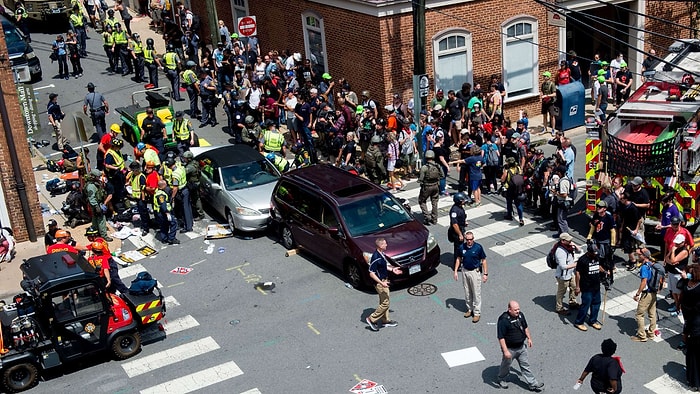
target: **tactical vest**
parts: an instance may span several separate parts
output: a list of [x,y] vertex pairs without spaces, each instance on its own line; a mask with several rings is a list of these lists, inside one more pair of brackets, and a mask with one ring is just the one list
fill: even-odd
[[72,23],[74,27],[78,28],[79,27],[83,27],[83,16],[75,13],[70,16],[70,22]]
[[140,55],[143,54],[144,49],[143,48],[143,44],[139,42],[133,41],[132,49],[136,55]]
[[160,165],[160,160],[157,153],[152,149],[148,148],[144,151],[143,157],[145,163],[152,162],[157,166]]
[[173,176],[173,170],[171,169],[166,165],[164,165],[163,168],[163,179],[167,182],[168,186],[172,187],[173,186],[172,182]]
[[177,55],[173,52],[169,52],[164,55],[163,60],[164,58],[166,68],[170,70],[174,70],[177,68],[176,57]]
[[172,172],[172,179],[178,181],[178,188],[182,189],[183,187],[187,186],[186,172],[184,167],[180,164],[178,163],[175,168]]
[[114,32],[113,33],[113,39],[116,45],[117,44],[121,44],[119,45],[127,44],[128,42],[126,32],[122,31],[116,31]]
[[197,77],[195,73],[195,72],[190,69],[188,69],[184,71],[182,76],[183,80],[186,84],[191,85],[195,84],[197,81]]
[[103,44],[106,48],[107,46],[109,47],[113,46],[114,42],[114,40],[113,33],[110,33],[106,32],[104,33],[103,34]]
[[120,153],[113,150],[114,149],[109,149],[106,154],[111,155],[114,161],[114,166],[118,168],[118,170],[123,170],[124,168],[124,161],[123,157]]

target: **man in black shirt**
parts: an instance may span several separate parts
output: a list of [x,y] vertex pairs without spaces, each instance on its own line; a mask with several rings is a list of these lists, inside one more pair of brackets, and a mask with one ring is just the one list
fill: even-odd
[[47,247],[56,243],[55,235],[57,230],[59,229],[56,220],[52,219],[51,218],[48,222],[48,230],[46,234],[45,235],[45,246]]
[[601,330],[602,326],[597,319],[601,303],[600,290],[600,272],[603,270],[599,262],[599,250],[597,246],[592,243],[588,245],[587,252],[578,259],[576,267],[576,284],[575,293],[581,295],[581,304],[573,326],[582,331],[587,331],[587,327],[583,323],[590,308],[590,316],[587,323],[597,330]]
[[601,345],[601,354],[594,355],[589,361],[577,382],[579,388],[588,374],[592,374],[591,381],[591,387],[594,392],[599,393],[620,393],[622,390],[621,376],[623,372],[620,361],[612,356],[615,352],[617,347],[616,343],[611,339],[605,339]]
[[628,254],[629,260],[627,266],[628,270],[633,270],[636,266],[636,250],[639,246],[643,237],[643,225],[644,219],[637,207],[632,201],[630,194],[625,191],[620,199],[620,205],[618,208],[618,212],[621,222],[621,231],[619,243],[622,246],[624,253]]
[[142,121],[141,128],[142,132],[141,136],[141,140],[152,145],[158,150],[160,159],[164,161],[165,155],[165,141],[167,137],[165,125],[159,117],[155,116],[152,108],[148,107],[146,110],[147,117]]
[[525,378],[531,391],[540,392],[544,390],[544,384],[537,381],[532,372],[530,366],[528,359],[528,347],[532,347],[532,343],[531,336],[526,319],[520,311],[520,306],[516,301],[511,300],[508,305],[508,310],[499,317],[497,324],[497,334],[503,355],[501,364],[499,370],[497,383],[500,388],[507,389],[508,385],[505,379],[509,373],[510,367],[514,359],[518,361],[522,374]]

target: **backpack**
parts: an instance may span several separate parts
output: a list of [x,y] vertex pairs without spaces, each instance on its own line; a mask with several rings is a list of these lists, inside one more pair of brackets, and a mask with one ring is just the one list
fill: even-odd
[[516,174],[511,174],[508,181],[508,191],[514,195],[518,195],[522,194],[524,190],[525,180],[524,176],[518,173]]
[[551,249],[549,253],[547,254],[546,259],[547,266],[551,269],[556,269],[558,266],[555,255],[556,251],[561,245],[560,241],[557,241]]
[[498,151],[489,145],[488,149],[488,153],[486,156],[486,165],[489,166],[498,166],[499,160]]
[[129,293],[133,295],[146,295],[152,293],[154,289],[157,285],[157,281],[146,271],[141,271],[143,272],[138,273],[135,279],[131,281],[131,285],[129,289]]
[[650,266],[652,273],[652,278],[647,283],[647,287],[649,290],[649,292],[655,293],[662,289],[662,280],[665,276],[666,272],[662,264],[658,262],[653,262]]
[[578,189],[576,185],[576,181],[575,183],[572,178],[568,177],[567,178],[570,183],[569,197],[572,199],[572,202],[575,202],[576,199],[578,194]]
[[201,26],[201,22],[199,16],[193,13],[192,16],[192,23],[190,28],[193,32],[198,33]]
[[427,165],[426,163],[427,169],[425,179],[424,178],[425,182],[430,182],[430,183],[439,181],[442,177],[443,175],[442,169],[437,165],[433,163],[428,163]]
[[364,161],[367,168],[374,168],[377,166],[376,159],[374,152],[371,152],[368,150],[365,155]]

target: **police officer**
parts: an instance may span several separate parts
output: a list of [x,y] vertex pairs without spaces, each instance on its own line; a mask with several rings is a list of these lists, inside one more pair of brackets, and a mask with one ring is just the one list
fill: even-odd
[[286,158],[286,141],[283,134],[279,132],[276,128],[275,122],[268,118],[265,122],[266,129],[263,132],[258,145],[260,150],[265,152],[278,154]]
[[179,56],[175,53],[175,49],[172,44],[168,44],[166,48],[166,53],[163,58],[164,64],[165,62],[166,75],[171,84],[172,96],[175,101],[183,101],[180,95],[180,79],[179,74],[180,60]]
[[186,63],[186,70],[182,74],[182,82],[187,92],[190,106],[190,117],[194,118],[202,116],[198,105],[199,96],[200,82],[194,70],[197,64],[193,61],[189,60]]
[[144,54],[144,47],[142,42],[138,33],[133,33],[128,43],[129,45],[129,51],[131,55],[133,62],[133,68],[135,71],[135,77],[133,78],[135,82],[148,82],[144,77],[144,69],[145,65]]
[[463,207],[467,200],[466,194],[462,192],[458,192],[453,197],[454,204],[450,210],[450,226],[448,229],[448,240],[453,243],[454,247],[453,250],[453,254],[456,260],[459,255],[459,248],[464,242],[464,235],[468,224],[466,212]]
[[105,172],[108,180],[114,189],[114,200],[116,204],[120,204],[123,202],[125,195],[125,162],[120,150],[123,145],[123,140],[114,137],[111,142],[111,147],[106,151],[104,164]]
[[109,65],[108,70],[109,75],[113,75],[115,71],[115,63],[116,59],[113,51],[114,45],[114,41],[113,26],[110,24],[105,24],[105,29],[102,33],[103,45],[104,50],[108,60]]
[[243,143],[253,146],[258,146],[259,139],[262,134],[262,129],[259,123],[255,122],[254,116],[248,115],[244,119],[244,126],[241,131],[241,138]]
[[190,119],[184,119],[184,111],[177,111],[175,114],[175,119],[173,123],[172,132],[173,132],[172,139],[176,141],[178,150],[180,155],[189,150],[192,145],[194,145],[194,134]]
[[141,127],[143,140],[152,145],[157,149],[159,157],[162,161],[165,156],[165,141],[167,138],[167,133],[165,125],[159,117],[156,117],[152,108],[149,107],[145,110],[147,115],[142,122]]
[[216,119],[216,114],[215,110],[217,102],[216,94],[217,92],[216,82],[212,77],[209,69],[203,68],[200,72],[200,78],[199,91],[203,109],[201,121],[199,128],[204,128],[208,123],[215,127],[218,123]]
[[[238,103],[238,93],[233,87],[233,82],[224,82],[224,85],[222,93],[223,106],[227,119],[227,123],[228,131],[234,138],[235,143],[242,143],[241,131],[243,120],[243,114],[237,111]],[[223,68],[218,71],[223,73]]]
[[[435,162],[435,153],[431,150],[427,150],[425,154],[426,164],[421,167],[418,178],[418,182],[421,186],[418,201],[423,214],[425,225],[436,224],[438,215],[439,186],[438,184],[443,174],[441,169]],[[427,208],[427,201],[430,197],[432,212],[429,212]]]
[[114,240],[108,236],[107,231],[105,214],[107,209],[104,203],[105,194],[103,185],[101,180],[102,172],[94,168],[88,175],[85,189],[88,203],[92,211],[92,227],[97,228],[102,238],[109,242]]
[[28,26],[28,15],[26,9],[21,1],[15,1],[15,9],[14,14],[16,22],[18,26],[26,38],[28,42],[31,42],[30,32]]
[[145,188],[146,186],[146,176],[142,173],[141,166],[137,161],[133,161],[129,167],[131,171],[126,175],[126,183],[130,186],[131,190],[130,199],[135,202],[139,213],[142,232],[142,237],[149,233],[149,213],[147,208]]
[[152,88],[159,88],[158,77],[158,70],[163,68],[156,51],[154,47],[154,41],[151,37],[146,40],[146,47],[143,51],[145,67],[147,68],[149,76],[149,82],[152,86]]
[[177,222],[175,217],[172,212],[171,195],[171,191],[165,180],[160,180],[158,183],[158,189],[155,191],[153,199],[153,209],[159,224],[160,229],[159,233],[160,241],[171,245],[176,244],[180,244],[179,240],[175,238],[177,231]]
[[174,203],[174,211],[177,217],[181,219],[183,223],[181,233],[189,232],[192,231],[193,225],[193,217],[191,204],[190,193],[187,180],[185,167],[181,164],[179,160],[173,160],[173,164],[169,167],[172,171],[172,193],[171,198]]
[[106,127],[105,116],[109,114],[109,105],[104,96],[100,93],[95,91],[95,85],[91,82],[89,82],[86,87],[88,89],[88,93],[84,99],[83,111],[85,115],[88,115],[88,110],[89,108],[91,118],[99,139],[106,133]]
[[127,75],[131,70],[131,65],[127,60],[128,48],[127,50],[128,40],[127,33],[123,30],[120,23],[115,23],[113,30],[113,45],[112,50],[114,61],[114,68],[115,72],[122,73],[122,76]]
[[284,158],[276,154],[272,153],[267,153],[266,158],[271,163],[282,173],[286,172],[288,171],[290,167],[290,163]]
[[204,217],[204,213],[199,195],[200,179],[200,168],[198,163],[194,160],[194,156],[191,151],[183,152],[182,158],[185,169],[188,188],[190,192],[190,199],[193,212],[193,217],[196,213],[194,220],[200,220]]
[[77,36],[79,47],[79,53],[80,57],[87,57],[86,46],[87,34],[82,12],[81,13],[79,5],[75,5],[69,18],[69,22],[71,26],[71,28]]

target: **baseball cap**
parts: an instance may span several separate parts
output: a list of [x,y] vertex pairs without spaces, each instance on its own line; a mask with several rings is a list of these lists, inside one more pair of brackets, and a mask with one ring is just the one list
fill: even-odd
[[602,201],[599,201],[596,205],[597,207],[602,208],[607,208],[607,204],[606,202],[601,200]]
[[394,111],[394,109],[393,105],[387,105],[384,107],[386,111]]
[[604,76],[600,75],[599,75],[597,79],[599,81],[597,82],[604,83],[606,79],[605,78]]
[[86,86],[86,88],[90,89],[95,88],[95,85],[91,82],[89,82]]
[[604,76],[606,73],[606,71],[602,69],[600,69],[597,71],[597,75],[600,76]]
[[605,61],[603,61],[599,64],[601,64],[601,66],[605,66],[609,65],[609,62]]
[[516,132],[512,134],[512,139],[517,139],[521,137],[520,133]]
[[356,108],[355,113],[358,114],[362,114],[364,110],[364,106],[362,105],[357,105]]
[[461,128],[460,134],[465,134],[469,133],[469,130],[465,128],[463,128],[462,130]]
[[328,73],[324,73],[323,72],[322,77],[324,80],[328,80],[332,79],[331,75]]
[[396,99],[400,98],[399,94],[395,94],[397,93],[393,94],[393,98]]
[[675,217],[672,217],[670,223],[673,225],[677,225],[681,223],[681,218],[677,216],[673,216]]
[[444,93],[443,89],[438,89],[436,94],[442,94]]
[[547,77],[551,77],[551,73],[548,71],[544,71],[546,72],[543,72],[542,76]]
[[630,183],[636,186],[638,186],[642,184],[643,183],[643,179],[641,177],[637,176],[630,182]]
[[47,224],[48,227],[54,227],[58,226],[58,224],[56,220],[52,219],[50,219]]
[[560,234],[559,238],[560,240],[571,241],[573,240],[573,237],[569,234],[565,232],[564,232]]
[[678,234],[674,237],[673,242],[675,244],[679,244],[685,242],[685,236],[681,234]]
[[622,68],[627,67],[627,63],[624,61],[623,60],[620,64],[621,69]]
[[443,108],[441,104],[438,104],[434,106],[433,109],[433,110],[437,110],[438,111],[443,109],[441,108]]

